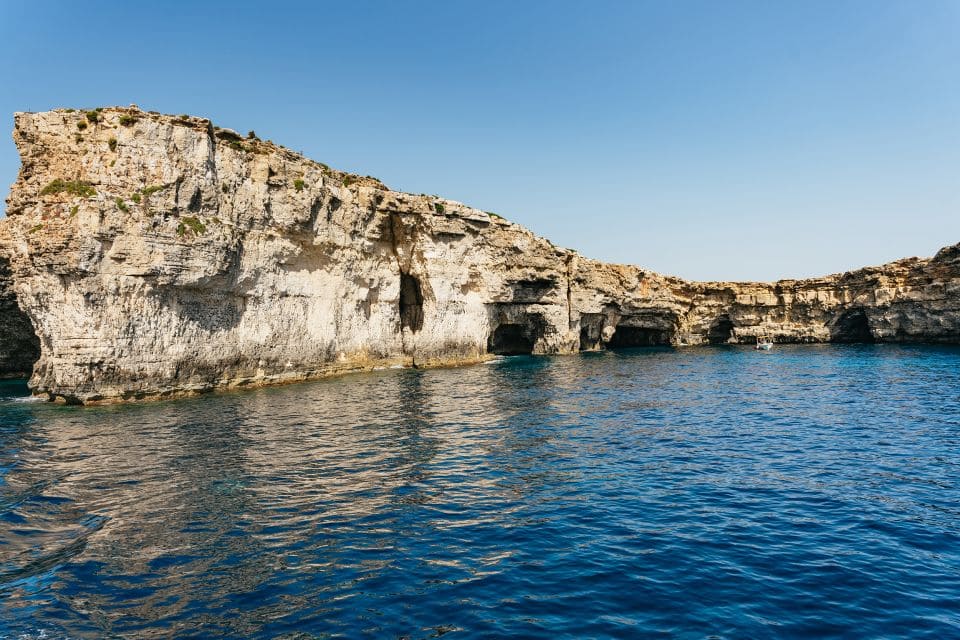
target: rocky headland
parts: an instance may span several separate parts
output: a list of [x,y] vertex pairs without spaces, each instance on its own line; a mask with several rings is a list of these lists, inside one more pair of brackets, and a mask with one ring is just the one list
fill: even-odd
[[204,118],[163,115],[131,107],[15,114],[14,136],[23,164],[7,200],[7,218],[0,222],[0,375],[30,372],[33,392],[61,402],[94,403],[166,397],[226,388],[294,381],[383,366],[428,366],[474,362],[499,353],[558,354],[623,346],[751,343],[762,333],[779,342],[960,342],[960,244],[943,249],[931,259],[912,258],[821,278],[764,283],[692,282],[631,266],[606,264],[580,256],[498,216],[441,197],[395,192],[376,179],[341,172],[267,141],[219,128]]

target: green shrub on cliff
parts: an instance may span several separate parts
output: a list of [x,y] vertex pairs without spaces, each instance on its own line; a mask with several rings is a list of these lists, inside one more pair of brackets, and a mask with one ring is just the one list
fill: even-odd
[[206,231],[206,227],[198,218],[191,216],[184,216],[178,224],[177,233],[178,236],[183,236],[188,229],[193,232],[194,235],[200,235]]
[[118,143],[117,139],[115,137],[111,137],[108,141],[108,145],[111,152],[115,152],[117,147]]
[[115,201],[118,208],[119,209],[123,212],[129,212],[129,209],[123,200],[123,199],[118,197]]
[[156,185],[152,186],[149,186],[142,189],[141,192],[144,197],[148,197],[153,194],[163,189],[165,187],[162,185]]
[[303,190],[304,186],[304,180],[300,179],[295,179],[294,182],[294,188],[299,192]]
[[86,116],[87,120],[92,124],[96,124],[99,120],[99,115],[98,111],[87,111]]
[[138,118],[132,115],[126,114],[122,114],[119,118],[119,125],[127,127],[131,126],[137,122]]
[[91,183],[83,181],[66,181],[59,179],[55,179],[40,191],[40,195],[47,195],[65,192],[71,195],[82,197],[93,197],[96,193]]
[[353,176],[348,174],[344,176],[342,180],[342,184],[344,187],[348,187],[356,181],[356,178]]
[[86,129],[87,129],[88,126],[86,121],[81,120],[77,122],[76,127],[77,125],[78,130],[82,131]]
[[445,212],[445,208],[443,204],[438,202],[434,202],[434,208],[437,214],[444,214]]

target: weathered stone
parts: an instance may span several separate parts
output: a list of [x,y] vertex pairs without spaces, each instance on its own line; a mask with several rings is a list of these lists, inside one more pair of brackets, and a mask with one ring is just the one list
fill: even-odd
[[[518,225],[447,199],[391,191],[377,180],[339,172],[275,145],[214,127],[208,120],[154,115],[134,108],[104,108],[93,123],[81,112],[17,113],[14,137],[22,158],[22,169],[8,199],[8,218],[0,224],[0,322],[0,366],[13,371],[36,357],[35,342],[22,320],[3,275],[8,260],[15,292],[42,345],[30,382],[36,393],[69,402],[108,402],[194,393],[219,388],[296,381],[349,371],[396,365],[425,366],[479,361],[491,353],[564,353],[615,346],[749,343],[762,333],[780,342],[867,341],[960,342],[960,244],[943,250],[930,260],[911,259],[823,278],[762,283],[691,282],[634,267],[601,263],[555,246]],[[10,347],[33,340],[34,351]]]

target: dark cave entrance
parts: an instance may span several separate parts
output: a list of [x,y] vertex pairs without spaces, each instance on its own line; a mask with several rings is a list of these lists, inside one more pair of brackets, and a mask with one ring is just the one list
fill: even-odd
[[670,345],[672,331],[663,329],[640,327],[624,325],[617,325],[613,335],[607,346],[611,348],[620,348],[652,346]]
[[720,316],[708,330],[707,337],[709,344],[714,345],[727,344],[732,336],[734,325],[732,321],[726,316]]
[[423,296],[419,280],[414,276],[401,272],[399,308],[401,328],[408,328],[417,333],[423,326]]
[[831,338],[832,342],[851,343],[873,343],[875,340],[871,331],[868,317],[862,308],[845,311],[837,320],[831,330]]
[[35,364],[40,356],[40,341],[28,316],[20,309],[15,295],[12,290],[8,261],[4,259],[0,261],[0,378],[27,378],[31,376]]
[[580,328],[579,351],[589,351],[603,349],[602,334],[602,330],[605,317],[604,314],[590,313],[583,313],[580,317],[581,330]]
[[527,355],[533,353],[534,342],[525,326],[520,324],[502,324],[497,327],[488,340],[488,352],[500,355]]

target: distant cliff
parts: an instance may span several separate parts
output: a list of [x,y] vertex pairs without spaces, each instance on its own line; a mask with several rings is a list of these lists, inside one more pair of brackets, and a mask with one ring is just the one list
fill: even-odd
[[[823,278],[762,283],[691,282],[630,266],[611,265],[584,258],[497,216],[438,197],[394,192],[375,179],[343,173],[273,144],[215,127],[206,119],[145,112],[132,108],[16,114],[14,137],[22,159],[22,168],[8,199],[8,217],[0,225],[0,371],[14,372],[36,357],[31,384],[35,392],[66,402],[105,402],[180,395],[219,388],[285,382],[389,365],[425,366],[479,361],[491,353],[553,354],[620,346],[751,343],[761,333],[781,342],[871,341],[960,343],[960,245],[945,249],[930,260],[910,259]],[[22,312],[11,304],[10,281]]]

